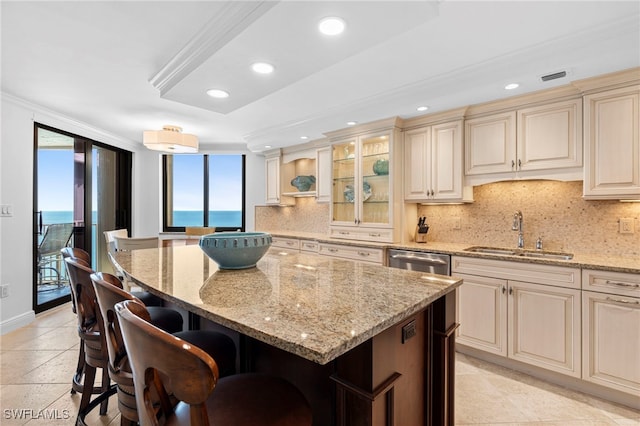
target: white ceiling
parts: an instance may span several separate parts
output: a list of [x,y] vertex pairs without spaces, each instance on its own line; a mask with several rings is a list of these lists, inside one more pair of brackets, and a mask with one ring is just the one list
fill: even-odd
[[[279,2],[217,1],[113,1],[61,2],[1,1],[2,91],[89,124],[126,140],[141,144],[142,130],[159,129],[165,124],[181,126],[185,132],[199,135],[201,146],[213,148],[234,145],[254,151],[303,143],[302,136],[317,140],[325,132],[346,127],[346,121],[366,122],[393,116],[409,117],[422,114],[415,107],[427,104],[433,112],[534,91],[609,72],[640,66],[640,1],[525,1],[413,1],[283,1]],[[316,32],[317,22],[324,16],[341,16],[348,25],[344,34],[331,39]],[[273,75],[257,75],[248,68],[255,61],[268,61],[277,67]],[[209,98],[205,92],[212,87],[223,88],[232,94],[226,101]],[[564,69],[569,74],[565,78],[542,84],[540,76]],[[508,93],[502,87],[513,80],[522,86]]]

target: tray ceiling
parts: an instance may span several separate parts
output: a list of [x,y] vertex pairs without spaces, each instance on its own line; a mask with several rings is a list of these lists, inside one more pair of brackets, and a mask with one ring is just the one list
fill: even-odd
[[[415,107],[426,105],[434,112],[543,89],[600,74],[640,66],[640,3],[632,1],[570,2],[398,1],[288,1],[272,2],[178,1],[105,2],[24,2],[0,2],[2,25],[2,95],[10,95],[60,113],[132,143],[141,143],[142,131],[173,124],[199,136],[203,149],[223,146],[264,150],[266,145],[287,146],[302,143],[301,135],[314,140],[352,120],[362,123],[398,115],[404,118],[422,114]],[[342,35],[330,38],[317,33],[317,22],[325,16],[340,16],[348,25]],[[256,75],[249,66],[259,60],[275,65],[274,74]],[[539,76],[564,69],[568,77],[544,83]],[[229,99],[213,99],[205,91],[215,87],[229,91]],[[508,93],[503,85],[515,81],[521,86]]]

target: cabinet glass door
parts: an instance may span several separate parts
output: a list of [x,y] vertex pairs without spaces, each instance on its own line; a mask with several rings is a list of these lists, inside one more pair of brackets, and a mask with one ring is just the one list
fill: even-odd
[[356,204],[358,201],[358,192],[354,184],[356,180],[356,160],[357,152],[355,140],[351,140],[333,145],[332,150],[332,162],[333,166],[332,179],[333,188],[332,201],[332,222],[348,222],[352,225],[356,220]]
[[362,206],[359,219],[363,223],[390,224],[390,207],[389,154],[389,135],[375,135],[377,136],[364,137],[360,140],[361,158],[362,193]]

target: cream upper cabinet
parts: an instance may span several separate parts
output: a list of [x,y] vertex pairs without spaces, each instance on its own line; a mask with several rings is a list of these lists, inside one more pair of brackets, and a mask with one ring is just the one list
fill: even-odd
[[507,172],[515,171],[516,162],[516,112],[503,113],[465,120],[465,174],[470,175]]
[[331,146],[317,149],[316,166],[316,201],[319,203],[329,203],[331,199],[331,187],[332,189],[331,174],[332,165],[331,156]]
[[437,124],[404,131],[404,147],[405,153],[404,176],[405,200],[417,202],[446,202],[473,201],[471,187],[463,187],[462,120]]
[[[577,170],[582,167],[582,99],[550,103],[516,110],[472,118],[465,121],[465,175],[472,176],[498,174],[503,173],[501,179],[528,178],[543,178],[556,169]],[[565,177],[572,180],[576,172]]]
[[268,157],[265,160],[265,183],[266,187],[265,194],[265,203],[271,205],[277,205],[281,204],[281,186],[280,165],[281,159],[279,155],[278,156]]
[[330,208],[332,237],[361,240],[387,242],[398,242],[401,229],[399,223],[400,218],[399,203],[394,203],[394,196],[400,194],[402,181],[395,176],[402,169],[398,166],[402,160],[402,145],[396,142],[399,132],[396,126],[375,130],[378,126],[373,123],[363,129],[370,132],[360,132],[341,138],[331,135],[332,187]]
[[517,110],[517,169],[523,171],[581,167],[583,163],[582,120],[582,99],[566,101]]
[[585,145],[584,199],[640,199],[640,84],[628,87],[590,94],[584,97],[585,113],[584,131]]
[[580,336],[581,332],[580,269],[571,268],[453,256],[452,261],[452,275],[463,278],[464,282],[458,291],[456,312],[460,326],[456,340],[458,344],[503,356],[552,371],[579,378],[581,374],[581,355]]

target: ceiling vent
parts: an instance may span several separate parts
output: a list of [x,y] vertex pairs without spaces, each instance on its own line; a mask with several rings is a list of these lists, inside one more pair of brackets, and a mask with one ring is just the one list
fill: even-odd
[[542,76],[541,75],[541,80],[544,82],[561,78],[565,77],[567,74],[567,72],[565,71],[561,71],[559,72],[558,72]]

